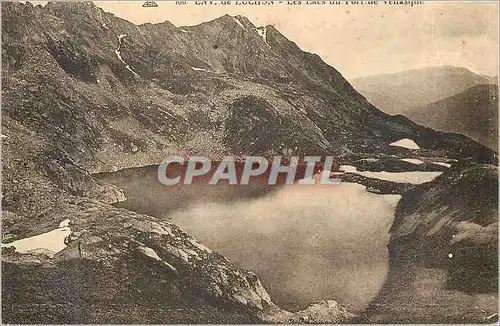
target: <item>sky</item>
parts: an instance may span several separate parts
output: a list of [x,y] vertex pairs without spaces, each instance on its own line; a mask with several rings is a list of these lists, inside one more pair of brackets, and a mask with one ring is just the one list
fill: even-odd
[[111,13],[137,24],[163,22],[167,20],[177,26],[198,24],[221,16],[225,14],[247,16],[256,26],[273,25],[285,36],[299,45],[303,50],[317,54],[348,78],[394,72],[431,66],[451,65],[465,67],[477,73],[494,76],[498,75],[498,1],[490,1],[452,2],[454,1],[430,2],[414,6],[385,4],[379,0],[377,5],[360,4],[356,5],[306,5],[304,0],[301,5],[278,4],[276,0],[274,5],[236,5],[234,0],[231,5],[196,5],[193,0],[184,5],[177,5],[172,1],[157,1],[159,6],[155,8],[142,8],[143,1],[95,1],[96,5]]

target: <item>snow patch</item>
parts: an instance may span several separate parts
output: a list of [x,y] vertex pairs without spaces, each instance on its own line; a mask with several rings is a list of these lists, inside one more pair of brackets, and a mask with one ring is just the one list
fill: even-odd
[[422,172],[418,171],[404,172],[386,172],[384,171],[380,172],[376,172],[366,171],[364,172],[357,172],[357,173],[366,177],[389,181],[397,183],[423,184],[432,181],[444,172]]
[[28,238],[17,240],[7,244],[2,244],[1,247],[14,247],[16,252],[23,254],[32,253],[32,254],[43,253],[48,253],[48,257],[53,257],[57,253],[66,248],[65,239],[67,237],[71,234],[71,230],[69,227],[70,220],[68,219],[59,224],[58,228],[54,230]]
[[445,167],[449,168],[453,165],[452,164],[443,162],[432,162],[432,164],[440,165]]
[[139,77],[139,76],[136,72],[132,70],[128,64],[124,61],[121,55],[121,50],[122,42],[123,38],[127,36],[126,34],[119,34],[121,35],[117,35],[119,42],[117,49],[116,48],[115,53],[118,59],[125,65],[126,69],[133,73],[135,75],[133,76]]
[[235,17],[233,17],[233,20],[240,26],[245,30],[246,30],[246,29],[242,23]]
[[390,146],[395,146],[402,147],[415,150],[421,148],[411,139],[405,138],[400,140],[399,140],[390,144]]
[[267,27],[257,27],[259,28],[255,28],[255,29],[259,35],[264,41],[266,44],[270,46],[268,42],[267,41]]
[[190,32],[184,29],[180,29],[180,31],[185,33],[189,33]]
[[192,67],[190,68],[196,71],[202,71],[209,72],[209,71],[203,68]]
[[387,172],[383,171],[379,172],[365,171],[358,171],[356,167],[351,165],[341,165],[340,170],[348,173],[352,173],[360,175],[365,177],[383,180],[397,183],[401,183],[422,184],[433,180],[444,172],[434,172],[436,171],[428,172],[415,171],[405,172]]
[[70,221],[71,220],[67,219],[63,221],[59,224],[59,228],[69,227]]
[[341,165],[339,169],[342,171],[346,172],[347,173],[355,173],[357,172],[357,168],[355,166],[349,165]]
[[406,159],[401,159],[401,161],[403,161],[414,164],[418,165],[426,163],[418,159],[410,158],[404,158]]

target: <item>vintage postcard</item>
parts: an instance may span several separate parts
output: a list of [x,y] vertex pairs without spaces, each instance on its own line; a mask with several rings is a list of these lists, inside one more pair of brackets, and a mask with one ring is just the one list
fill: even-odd
[[1,1],[1,159],[2,163],[1,268],[1,323],[7,324],[493,324],[498,322],[498,120],[499,5],[497,1],[184,1]]

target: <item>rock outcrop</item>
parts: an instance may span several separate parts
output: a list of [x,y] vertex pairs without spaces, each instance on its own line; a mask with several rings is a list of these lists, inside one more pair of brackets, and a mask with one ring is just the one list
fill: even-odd
[[378,323],[491,323],[498,319],[498,279],[498,176],[497,166],[456,164],[449,171],[444,173],[432,182],[417,186],[405,192],[397,207],[395,220],[391,229],[391,238],[389,243],[390,271],[385,285],[366,313],[363,321]]
[[256,275],[235,266],[222,256],[213,252],[172,224],[152,217],[113,207],[97,201],[79,200],[69,203],[50,214],[56,220],[71,216],[70,226],[72,232],[67,239],[67,247],[51,259],[44,255],[22,255],[4,248],[3,261],[3,302],[4,322],[49,323],[53,322],[76,323],[111,323],[168,322],[172,323],[191,322],[257,322],[263,311],[275,307]]

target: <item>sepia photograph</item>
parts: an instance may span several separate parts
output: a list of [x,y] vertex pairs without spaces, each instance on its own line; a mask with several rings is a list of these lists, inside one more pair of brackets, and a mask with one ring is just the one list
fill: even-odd
[[157,1],[1,1],[1,324],[498,324],[498,125],[499,3],[495,1]]

